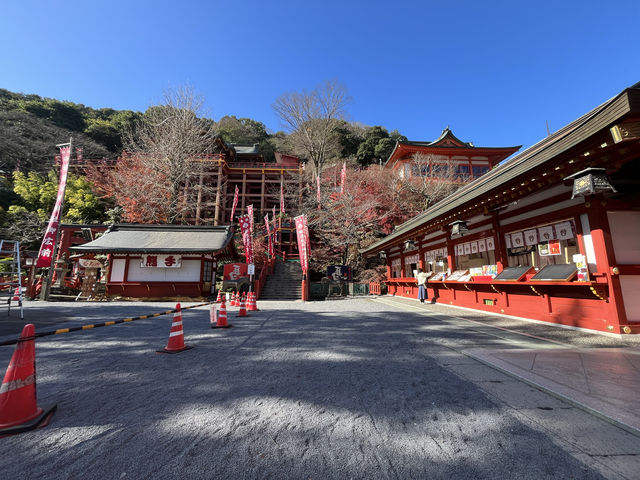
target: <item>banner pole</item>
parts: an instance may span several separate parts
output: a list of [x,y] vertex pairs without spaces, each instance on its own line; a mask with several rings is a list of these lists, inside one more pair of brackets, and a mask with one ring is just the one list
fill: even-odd
[[[48,275],[43,279],[43,283],[41,293],[40,300],[44,301],[48,301],[50,293],[52,278],[54,272],[57,254],[58,254],[58,247],[61,229],[61,222],[64,205],[64,194],[62,198],[57,220],[58,229],[57,227],[56,237],[53,248],[51,264],[48,268]],[[69,144],[69,164],[71,161],[71,157],[73,153],[73,137],[70,137]],[[66,146],[66,144],[55,145],[61,147]],[[62,163],[60,167],[62,170]]]

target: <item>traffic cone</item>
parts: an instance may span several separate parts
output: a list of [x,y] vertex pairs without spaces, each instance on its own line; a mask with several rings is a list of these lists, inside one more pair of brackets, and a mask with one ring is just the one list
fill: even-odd
[[239,317],[245,317],[247,316],[247,312],[245,300],[246,299],[242,298],[239,311],[236,316]]
[[33,324],[28,324],[24,327],[9,364],[0,391],[0,435],[5,435],[24,432],[37,428],[42,422],[42,426],[46,426],[50,414],[56,409],[57,405],[51,405],[41,409],[37,405],[35,355],[35,328]]
[[174,315],[171,327],[170,334],[167,346],[163,349],[156,352],[158,353],[178,353],[185,350],[193,348],[184,344],[184,337],[182,323],[181,307],[179,303],[176,306],[176,311]]
[[244,302],[246,306],[247,300],[247,296],[246,292],[243,292],[242,295],[241,302]]
[[20,299],[20,287],[16,287],[12,301],[19,301]]
[[231,324],[227,324],[227,316],[226,305],[224,300],[220,306],[220,307],[219,311],[217,315],[217,321],[215,325],[211,324],[211,328],[229,328],[233,326]]
[[220,303],[221,301],[221,296],[222,294],[220,290],[219,289],[215,303],[216,301],[216,303]]
[[215,304],[212,304],[210,308],[210,323],[212,327],[218,322],[218,313],[217,308]]
[[235,306],[235,291],[232,291],[230,297],[229,306],[231,307]]
[[249,294],[248,311],[258,311],[258,309],[256,303],[256,296],[255,292],[250,292]]

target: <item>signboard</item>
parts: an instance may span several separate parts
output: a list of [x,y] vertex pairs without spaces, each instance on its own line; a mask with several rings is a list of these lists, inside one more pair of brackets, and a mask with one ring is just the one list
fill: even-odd
[[468,274],[468,270],[464,269],[466,270],[457,270],[455,271],[445,279],[448,281],[459,281],[461,277],[465,276]]
[[181,255],[162,255],[152,254],[150,255],[142,255],[140,267],[143,268],[181,268]]
[[589,275],[588,266],[585,255],[579,254],[573,254],[573,262],[575,263],[578,270],[577,277],[577,281],[589,281]]
[[574,263],[566,264],[548,265],[541,269],[536,275],[531,278],[532,281],[569,281],[576,275],[578,270]]
[[247,273],[250,275],[254,275],[255,273],[255,265],[253,264],[249,264],[247,267]]
[[94,259],[79,259],[79,265],[84,268],[103,268],[103,264],[99,261]]
[[561,255],[562,252],[561,249],[560,241],[556,240],[540,243],[538,245],[538,252],[540,256],[550,256]]
[[228,281],[235,281],[239,279],[239,278],[248,277],[248,268],[247,264],[243,263],[232,263],[223,265],[223,280]]
[[351,270],[349,266],[341,265],[331,265],[327,267],[327,277],[334,281],[351,281]]
[[509,267],[505,268],[502,272],[495,277],[494,280],[499,281],[519,281],[524,278],[526,274],[533,270],[533,268],[529,266],[518,266],[516,267]]

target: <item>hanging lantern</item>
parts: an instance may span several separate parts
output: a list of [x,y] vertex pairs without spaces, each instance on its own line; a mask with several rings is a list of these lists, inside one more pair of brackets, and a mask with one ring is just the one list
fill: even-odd
[[385,260],[387,257],[386,252],[383,250],[382,249],[379,253],[379,257],[381,260]]
[[406,250],[412,250],[416,248],[415,242],[412,240],[406,240],[404,244],[405,251]]
[[451,234],[452,236],[456,235],[460,235],[461,236],[469,231],[466,222],[462,220],[457,220],[450,224],[451,228]]
[[590,167],[567,177],[563,180],[573,180],[573,186],[572,197],[591,195],[606,192],[617,192],[610,182],[609,178],[606,174],[606,168],[592,168]]

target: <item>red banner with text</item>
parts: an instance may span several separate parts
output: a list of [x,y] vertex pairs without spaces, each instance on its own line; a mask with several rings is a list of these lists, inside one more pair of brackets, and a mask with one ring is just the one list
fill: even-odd
[[60,151],[61,155],[60,175],[58,192],[55,205],[52,213],[41,245],[35,267],[41,267],[48,268],[52,265],[54,246],[56,241],[61,217],[66,186],[70,157],[70,147],[61,147]]

